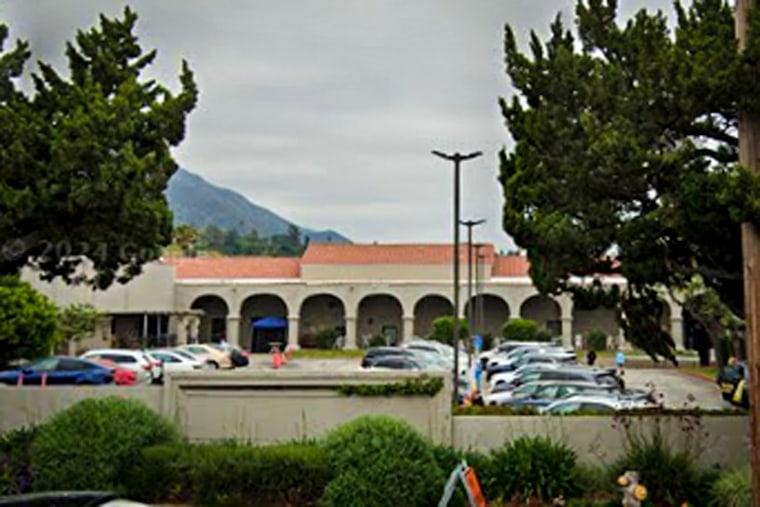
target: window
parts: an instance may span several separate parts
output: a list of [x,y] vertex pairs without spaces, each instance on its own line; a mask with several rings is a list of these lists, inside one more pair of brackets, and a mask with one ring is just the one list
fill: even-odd
[[55,358],[47,358],[35,362],[28,365],[24,366],[24,369],[28,368],[29,369],[36,372],[41,371],[51,371],[56,369],[59,360]]
[[151,354],[155,359],[168,363],[177,363],[182,362],[171,354],[163,353],[152,352]]
[[105,353],[107,354],[101,354],[100,357],[114,362],[115,363],[119,364],[138,363],[137,359],[133,356],[129,355],[117,354]]
[[82,361],[66,358],[64,358],[59,360],[56,370],[61,371],[80,371],[87,370],[92,368],[92,366]]
[[571,413],[576,411],[580,409],[581,404],[578,402],[570,402],[566,403],[563,403],[557,406],[552,409],[552,413],[559,414],[564,414]]

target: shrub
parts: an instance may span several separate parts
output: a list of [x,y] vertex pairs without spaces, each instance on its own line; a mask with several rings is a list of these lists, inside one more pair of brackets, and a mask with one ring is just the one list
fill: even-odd
[[607,344],[608,339],[606,333],[597,329],[588,331],[585,338],[586,342],[586,348],[590,350],[599,351],[607,350],[608,347]]
[[31,447],[37,432],[36,428],[32,427],[12,431],[0,436],[0,496],[20,494],[30,492],[32,487],[31,456]]
[[379,347],[387,345],[387,340],[385,336],[381,334],[377,334],[371,336],[368,341],[368,347]]
[[132,497],[147,502],[193,503],[197,505],[219,506],[236,505],[314,505],[324,490],[328,478],[327,457],[316,444],[297,443],[257,447],[233,442],[208,444],[157,446],[145,449],[139,461],[130,473],[129,489]]
[[[685,446],[677,446],[666,439],[662,420],[658,415],[638,420],[636,427],[630,419],[624,422],[625,432],[623,455],[612,466],[610,480],[614,480],[626,471],[631,470],[639,472],[640,482],[647,487],[651,501],[658,505],[664,503],[679,505],[686,501],[690,502],[699,501],[703,475],[698,466],[695,451]],[[692,429],[681,429],[686,433]],[[699,424],[697,421],[688,424]],[[696,437],[702,438],[701,434]]]
[[[431,333],[429,339],[453,346],[452,339],[454,332],[454,317],[450,316],[444,316],[434,319]],[[459,340],[466,339],[469,335],[469,325],[467,319],[460,319],[459,330]]]
[[384,416],[364,416],[339,427],[327,434],[322,446],[329,458],[330,469],[336,474],[328,484],[320,501],[322,507],[343,507],[349,505],[360,505],[368,507],[429,506],[431,498],[439,498],[446,478],[436,462],[433,446],[407,423]]
[[506,322],[503,327],[503,335],[506,341],[537,341],[537,336],[539,332],[539,324],[532,320],[520,318],[516,318]]
[[521,501],[550,501],[560,496],[569,497],[577,493],[576,472],[576,456],[573,450],[561,442],[556,442],[546,437],[520,437],[507,443],[503,447],[492,452],[491,459],[492,474],[486,485],[489,491],[501,500],[510,500],[516,498]]
[[749,464],[745,466],[722,472],[712,486],[710,494],[711,498],[710,505],[713,507],[742,507],[752,505],[752,495],[751,468]]
[[39,491],[63,489],[68,490],[83,489],[124,491],[123,481],[129,466],[139,459],[141,450],[152,445],[177,442],[179,438],[177,429],[168,421],[137,400],[108,397],[99,399],[86,399],[57,414],[41,426],[32,446],[32,467],[34,474],[34,489]]
[[315,336],[316,347],[320,349],[332,349],[335,344],[337,338],[337,334],[335,330],[329,328],[327,329],[323,329],[317,332]]

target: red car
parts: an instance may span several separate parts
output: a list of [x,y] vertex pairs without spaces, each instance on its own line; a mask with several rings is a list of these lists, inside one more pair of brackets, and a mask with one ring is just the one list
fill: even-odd
[[114,383],[117,385],[134,385],[136,382],[136,374],[134,371],[120,367],[114,362],[110,360],[98,358],[93,361],[99,363],[114,369]]

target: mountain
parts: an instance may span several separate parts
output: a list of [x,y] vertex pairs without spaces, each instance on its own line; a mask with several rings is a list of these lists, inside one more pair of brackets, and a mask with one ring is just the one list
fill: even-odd
[[216,186],[208,182],[201,177],[181,168],[171,177],[165,194],[174,215],[174,224],[190,224],[199,229],[212,224],[226,230],[234,229],[243,234],[255,229],[262,238],[280,234],[286,234],[291,225],[296,225],[303,237],[315,242],[350,243],[349,239],[332,230],[317,231],[294,224],[269,210],[253,203],[240,194],[229,189]]

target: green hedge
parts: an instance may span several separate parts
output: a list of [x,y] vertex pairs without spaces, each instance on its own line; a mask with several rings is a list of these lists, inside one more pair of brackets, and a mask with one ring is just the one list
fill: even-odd
[[257,447],[233,442],[224,443],[149,447],[144,450],[138,464],[131,471],[129,481],[130,496],[145,502],[169,502],[211,506],[221,506],[314,505],[324,490],[328,477],[327,455],[315,444],[296,443]]

